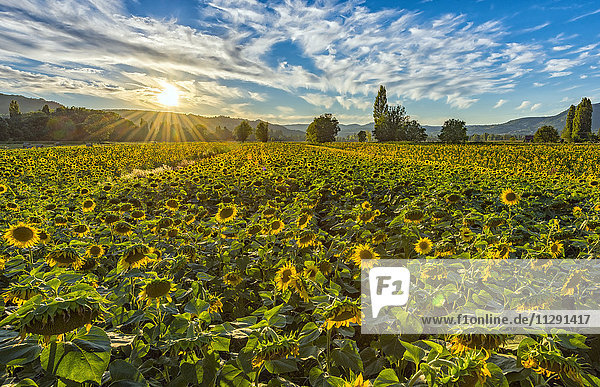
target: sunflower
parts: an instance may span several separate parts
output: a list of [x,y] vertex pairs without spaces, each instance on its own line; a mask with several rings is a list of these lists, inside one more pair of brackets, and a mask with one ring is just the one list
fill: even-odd
[[132,218],[137,220],[144,219],[146,216],[145,212],[140,210],[135,210],[131,212],[131,216]]
[[285,291],[290,285],[292,281],[292,277],[296,275],[296,268],[292,264],[288,262],[277,271],[275,278],[276,288],[281,291]]
[[172,302],[172,297],[168,294],[175,289],[175,285],[168,279],[153,279],[145,285],[144,289],[140,295],[140,298],[148,300],[148,303],[156,302],[157,306],[160,305],[160,299],[164,297],[168,302]]
[[406,213],[404,217],[404,221],[407,223],[413,223],[417,224],[421,222],[422,221],[424,217],[424,213],[420,210],[411,210]]
[[263,210],[262,214],[265,218],[269,218],[274,216],[276,212],[276,209],[271,207],[269,207],[264,210]]
[[270,235],[274,235],[278,234],[282,231],[285,226],[285,224],[280,220],[275,219],[270,224],[269,222],[268,228],[267,230]]
[[174,211],[178,210],[180,205],[177,199],[168,199],[165,203],[165,207],[169,210]]
[[87,248],[86,252],[86,256],[91,257],[97,258],[103,256],[105,251],[102,245],[92,245]]
[[549,250],[553,258],[556,258],[564,254],[564,249],[563,244],[558,241],[555,241],[549,246]]
[[305,213],[304,213],[298,218],[297,223],[298,228],[302,229],[305,228],[311,219],[312,217],[312,215]]
[[7,192],[8,191],[8,187],[6,185],[2,184],[0,184],[0,194],[3,194]]
[[361,205],[361,208],[364,210],[371,210],[372,206],[371,205],[368,201],[364,201]]
[[361,324],[361,313],[357,303],[357,301],[345,300],[343,301],[337,300],[325,310],[325,321],[323,325],[329,330],[334,327],[338,328],[344,326],[349,327],[351,323]]
[[38,235],[40,239],[40,242],[44,244],[48,243],[50,240],[50,235],[44,231],[40,231]]
[[561,291],[561,295],[574,295],[575,290],[579,291],[581,285],[585,284],[589,281],[584,277],[585,273],[585,270],[574,270],[570,275],[565,282]]
[[19,211],[20,209],[19,205],[14,202],[10,202],[6,204],[6,208],[9,210],[14,211]]
[[475,233],[473,233],[468,227],[464,227],[460,229],[460,233],[462,240],[466,242],[470,242],[475,237]]
[[308,302],[309,300],[309,296],[307,288],[303,278],[298,274],[293,276],[292,277],[292,278],[290,286],[304,301],[304,302]]
[[157,259],[157,253],[155,249],[151,247],[144,245],[136,245],[129,248],[121,258],[119,261],[117,270],[120,272],[132,268],[138,268],[154,261]]
[[222,312],[223,303],[222,302],[220,297],[212,296],[211,296],[209,300],[209,305],[208,311],[210,314],[215,313]]
[[81,268],[83,266],[84,262],[79,255],[75,249],[67,247],[69,248],[58,249],[58,248],[51,251],[46,255],[46,263],[51,267],[55,266],[60,267],[71,267],[76,270]]
[[345,381],[344,386],[342,387],[370,387],[371,385],[369,380],[367,379],[363,379],[362,373],[358,373],[360,374],[357,376],[352,375],[351,380]]
[[78,237],[82,237],[86,235],[90,232],[90,230],[88,226],[84,224],[79,224],[74,227],[73,230],[76,234]]
[[451,194],[446,197],[446,201],[451,204],[454,204],[459,202],[461,198],[460,195],[456,194]]
[[16,225],[10,226],[3,236],[7,241],[10,245],[21,248],[28,248],[34,246],[40,242],[39,232],[37,228],[22,222],[20,222]]
[[232,272],[228,272],[230,273],[225,274],[223,278],[223,281],[227,284],[234,287],[240,284],[243,280],[243,279],[238,273]]
[[368,223],[372,222],[376,216],[380,214],[379,210],[371,211],[373,210],[369,210],[362,212],[357,218],[357,222]]
[[384,242],[388,239],[388,235],[384,232],[380,230],[376,232],[372,239],[372,244],[374,245],[378,245]]
[[331,263],[330,262],[326,260],[323,260],[317,263],[317,267],[318,267],[320,272],[324,275],[331,273],[333,268]]
[[425,255],[429,254],[432,250],[432,241],[428,238],[421,238],[414,244],[414,249],[418,254]]
[[86,199],[82,204],[82,211],[85,212],[90,212],[94,210],[96,206],[96,204],[93,200],[89,199]]
[[303,272],[305,277],[310,280],[314,281],[316,278],[318,271],[319,273],[319,268],[311,261],[306,261],[305,263],[305,267]]
[[265,361],[273,361],[287,358],[297,356],[299,355],[299,346],[297,340],[293,336],[279,335],[275,340],[264,342],[259,342],[259,343],[255,350],[256,354],[252,360],[252,367],[256,369],[261,367]]
[[2,294],[5,304],[10,302],[18,306],[20,306],[35,295],[41,294],[39,287],[35,286],[31,284],[13,284]]
[[507,337],[506,335],[491,334],[455,334],[457,335],[452,335],[447,338],[451,345],[451,353],[457,355],[461,355],[468,351],[484,350],[488,353],[496,350],[506,343]]
[[305,231],[300,234],[300,235],[297,240],[297,245],[301,248],[303,248],[311,246],[315,244],[316,240],[316,235],[311,231]]
[[124,221],[120,221],[112,227],[112,232],[117,235],[122,236],[128,236],[132,234],[133,230],[132,226],[128,223]]
[[513,191],[510,189],[505,189],[502,193],[500,197],[502,202],[507,205],[511,206],[517,204],[519,200],[519,196]]
[[217,222],[222,223],[227,222],[232,220],[236,217],[238,210],[237,212],[237,208],[234,204],[230,204],[220,208],[215,217],[217,221]]
[[379,259],[381,257],[368,245],[363,244],[356,246],[350,260],[354,262],[357,266],[361,267],[362,261],[367,260]]

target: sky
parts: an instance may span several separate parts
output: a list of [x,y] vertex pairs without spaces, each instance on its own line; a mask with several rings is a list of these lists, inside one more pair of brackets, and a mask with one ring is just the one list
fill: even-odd
[[281,124],[306,123],[322,113],[333,113],[343,124],[372,122],[372,105],[380,84],[386,87],[389,104],[405,106],[406,113],[423,124],[438,125],[450,118],[459,118],[470,124],[500,123],[519,117],[553,115],[589,96],[594,104],[600,100],[600,5],[597,1],[456,1],[349,1],[161,0],[0,0],[0,92],[50,99],[66,105],[94,108],[131,108],[260,119]]

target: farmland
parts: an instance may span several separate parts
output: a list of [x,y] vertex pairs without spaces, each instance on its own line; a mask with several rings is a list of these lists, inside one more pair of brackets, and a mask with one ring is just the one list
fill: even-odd
[[296,143],[280,144],[174,143],[0,150],[0,198],[2,325],[0,332],[1,382],[71,385],[234,385],[390,386],[395,385],[465,386],[598,385],[600,342],[597,337],[576,335],[520,336],[483,335],[475,336],[360,335],[360,267],[362,259],[447,258],[567,258],[594,259],[600,252],[600,149],[594,145],[426,145],[335,143],[319,146]]

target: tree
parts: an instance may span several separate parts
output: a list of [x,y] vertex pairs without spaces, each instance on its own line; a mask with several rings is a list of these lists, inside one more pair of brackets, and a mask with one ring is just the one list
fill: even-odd
[[267,142],[269,138],[268,127],[268,123],[261,121],[260,121],[257,126],[256,128],[255,135],[258,141]]
[[340,129],[338,120],[329,113],[314,118],[313,122],[308,126],[306,131],[307,141],[313,143],[334,142],[337,134]]
[[557,142],[560,138],[557,130],[553,126],[545,125],[538,129],[534,135],[533,142]]
[[590,99],[584,97],[578,105],[575,111],[573,119],[573,127],[571,137],[572,141],[578,142],[582,141],[586,141],[590,140],[592,132],[591,130],[592,120],[592,115],[593,109],[592,104]]
[[357,135],[358,137],[358,141],[361,142],[366,142],[367,138],[367,134],[366,131],[362,130],[360,131],[359,131]]
[[16,100],[12,100],[9,105],[9,115],[11,119],[15,118],[21,115],[20,108],[18,103]]
[[442,127],[441,132],[438,136],[441,142],[452,143],[464,143],[468,138],[466,133],[467,129],[465,125],[465,121],[460,120],[456,119],[450,119],[445,121]]
[[374,103],[373,114],[375,124],[381,117],[387,113],[388,109],[386,91],[385,87],[381,84]]
[[379,141],[393,141],[395,137],[395,131],[389,115],[389,108],[387,103],[386,88],[381,84],[373,106],[374,129],[373,132],[374,137]]
[[387,117],[388,115],[387,125],[389,125],[389,132],[391,141],[403,141],[407,140],[406,135],[406,125],[408,118],[406,115],[406,111],[404,107],[400,105],[388,108]]
[[425,141],[427,138],[426,129],[419,124],[416,120],[411,120],[406,123],[406,140],[411,141],[418,142]]
[[568,111],[566,119],[566,124],[561,134],[561,137],[567,142],[571,142],[572,140],[573,121],[575,114],[576,109],[574,105],[571,105]]
[[234,137],[239,141],[244,142],[252,132],[252,128],[247,120],[243,120],[241,123],[234,128]]
[[45,104],[42,109],[42,112],[46,114],[50,114],[50,110],[48,105],[46,104]]

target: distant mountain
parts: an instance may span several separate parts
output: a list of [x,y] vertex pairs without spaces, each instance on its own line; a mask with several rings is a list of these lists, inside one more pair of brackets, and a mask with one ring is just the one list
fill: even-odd
[[[530,135],[534,134],[539,127],[546,125],[553,126],[560,134],[565,126],[568,109],[554,116],[528,117],[511,120],[502,124],[480,125],[471,125],[467,122],[468,135],[488,133],[491,134]],[[592,131],[597,132],[600,126],[600,103],[592,105],[593,109],[592,122]],[[425,126],[429,135],[437,135],[441,129],[441,126]]]
[[[191,114],[121,109],[113,109],[108,111],[115,112],[125,119],[129,120],[139,126],[148,125],[148,129],[141,133],[135,138],[128,139],[132,141],[187,141],[210,140],[230,140],[233,129],[242,122],[243,118],[233,118],[225,116],[208,117]],[[273,140],[292,141],[305,141],[305,131],[294,130],[281,125],[269,123],[270,136]],[[258,124],[259,120],[248,121],[253,128]],[[255,136],[251,135],[248,140],[253,140]],[[205,132],[202,126],[206,128]]]
[[[555,116],[527,117],[515,119],[504,123],[498,124],[480,125],[467,123],[468,135],[485,133],[498,135],[502,134],[517,135],[531,135],[535,133],[539,127],[546,125],[552,126],[560,132],[562,131],[565,125],[568,108]],[[344,137],[358,133],[360,130],[373,131],[373,123],[367,124],[340,124],[340,131],[338,136]],[[592,131],[597,132],[600,127],[600,103],[593,104]],[[441,129],[441,126],[424,125],[429,136],[437,136]],[[306,131],[308,124],[291,124],[285,126],[289,129]]]
[[0,115],[9,115],[9,105],[12,100],[16,100],[18,102],[21,112],[24,113],[41,110],[46,103],[50,109],[55,109],[63,105],[53,101],[49,101],[42,99],[37,99],[26,97],[19,95],[14,95],[4,94],[0,93]]

